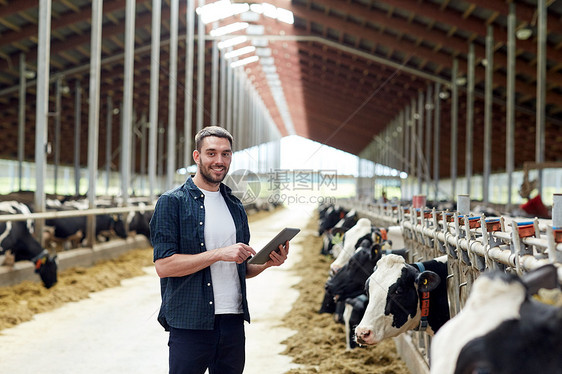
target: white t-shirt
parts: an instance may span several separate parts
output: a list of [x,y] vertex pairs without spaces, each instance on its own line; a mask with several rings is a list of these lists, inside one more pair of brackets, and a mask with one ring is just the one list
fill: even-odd
[[[236,228],[233,219],[220,191],[211,191],[201,190],[205,196],[204,202],[205,210],[204,237],[207,250],[225,247],[236,243]],[[210,266],[213,287],[215,311],[215,314],[236,314],[243,313],[241,288],[236,263],[234,262],[219,261]]]

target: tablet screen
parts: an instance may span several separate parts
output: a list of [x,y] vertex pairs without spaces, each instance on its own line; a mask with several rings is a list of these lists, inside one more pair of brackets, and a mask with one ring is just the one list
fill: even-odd
[[279,246],[290,240],[300,232],[300,229],[296,228],[284,228],[281,232],[276,235],[270,242],[266,244],[262,250],[261,250],[247,262],[250,264],[264,264],[270,259],[269,254],[273,251],[277,250]]

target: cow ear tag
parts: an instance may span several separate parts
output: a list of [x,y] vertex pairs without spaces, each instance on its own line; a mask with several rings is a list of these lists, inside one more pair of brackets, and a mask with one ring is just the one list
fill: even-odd
[[439,284],[441,280],[439,276],[435,272],[431,271],[423,271],[417,276],[416,281],[418,288],[418,292],[429,292],[435,289]]

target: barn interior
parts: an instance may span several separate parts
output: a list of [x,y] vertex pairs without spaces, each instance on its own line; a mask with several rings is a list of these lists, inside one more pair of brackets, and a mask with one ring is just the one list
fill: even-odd
[[[267,1],[103,1],[3,1],[0,5],[0,100],[2,140],[0,158],[21,162],[71,166],[140,174],[152,178],[173,173],[191,156],[193,135],[204,126],[218,123],[238,135],[237,149],[245,149],[290,135],[298,135],[408,174],[402,192],[406,198],[421,193],[420,184],[435,186],[441,181],[482,176],[481,199],[489,202],[487,179],[493,174],[524,170],[526,163],[547,164],[561,161],[562,90],[561,1],[380,1],[364,0],[342,1],[287,0]],[[450,198],[468,190],[453,183],[444,196]],[[507,200],[517,191],[518,186],[509,187]]]
[[[521,275],[549,262],[557,265],[559,289],[562,276],[562,5],[562,0],[221,0],[0,0],[0,199],[28,203],[34,213],[0,211],[0,230],[12,222],[35,218],[36,233],[45,233],[45,218],[91,217],[76,249],[47,247],[41,234],[36,236],[47,262],[57,252],[58,270],[92,266],[96,262],[149,244],[149,231],[140,236],[127,221],[128,234],[107,242],[96,241],[94,216],[142,217],[145,230],[158,194],[186,180],[194,147],[193,136],[206,125],[221,125],[234,135],[233,150],[247,159],[238,168],[249,172],[232,178],[257,197],[254,183],[271,184],[272,170],[278,178],[288,171],[327,177],[335,170],[310,169],[304,162],[293,170],[282,170],[282,141],[294,135],[349,154],[358,159],[355,173],[344,175],[338,187],[351,187],[350,199],[338,199],[336,217],[368,218],[375,227],[387,228],[417,261],[447,255],[453,291],[451,317],[464,307],[475,278],[490,269]],[[403,358],[415,356],[412,372],[428,374],[430,338],[424,332],[407,333],[397,344]],[[279,212],[267,205],[278,190],[269,191],[264,207],[255,202],[251,209],[274,211],[262,228],[303,224],[299,220],[320,214],[316,206]],[[17,285],[27,279],[40,283],[33,255],[25,265],[0,266],[0,286]],[[86,202],[78,211],[55,211],[46,205],[50,198],[69,194]],[[307,226],[307,239],[318,247],[322,239],[333,244],[331,234],[317,235]],[[275,233],[264,228],[255,237],[269,238]],[[383,191],[394,205],[380,204]],[[519,203],[534,203],[522,211]],[[111,198],[99,205],[101,194]],[[298,146],[289,151],[305,155]],[[13,355],[17,368],[22,359]],[[485,209],[474,213],[475,205]]]

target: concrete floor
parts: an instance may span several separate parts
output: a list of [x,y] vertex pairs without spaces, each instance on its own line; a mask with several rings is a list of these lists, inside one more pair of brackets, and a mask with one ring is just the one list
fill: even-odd
[[[44,374],[79,374],[167,373],[167,334],[156,321],[160,300],[158,278],[153,268],[149,267],[145,276],[124,280],[121,286],[91,294],[90,298],[76,303],[70,303],[53,311],[36,315],[33,320],[0,332],[0,373],[19,374],[37,373]],[[291,265],[299,260],[302,247],[299,242],[308,233],[302,232],[292,241],[289,259],[282,267],[269,269],[257,277],[247,281],[252,324],[246,325],[247,347],[246,374],[262,374],[267,367],[267,374],[284,373],[296,365],[291,363],[291,358],[280,354],[285,348],[280,342],[295,332],[281,327],[281,318],[290,310],[299,293],[290,287],[300,281],[291,270]],[[293,205],[251,225],[251,244],[257,251],[272,237],[284,227],[298,227],[303,229],[313,213],[314,205]]]

